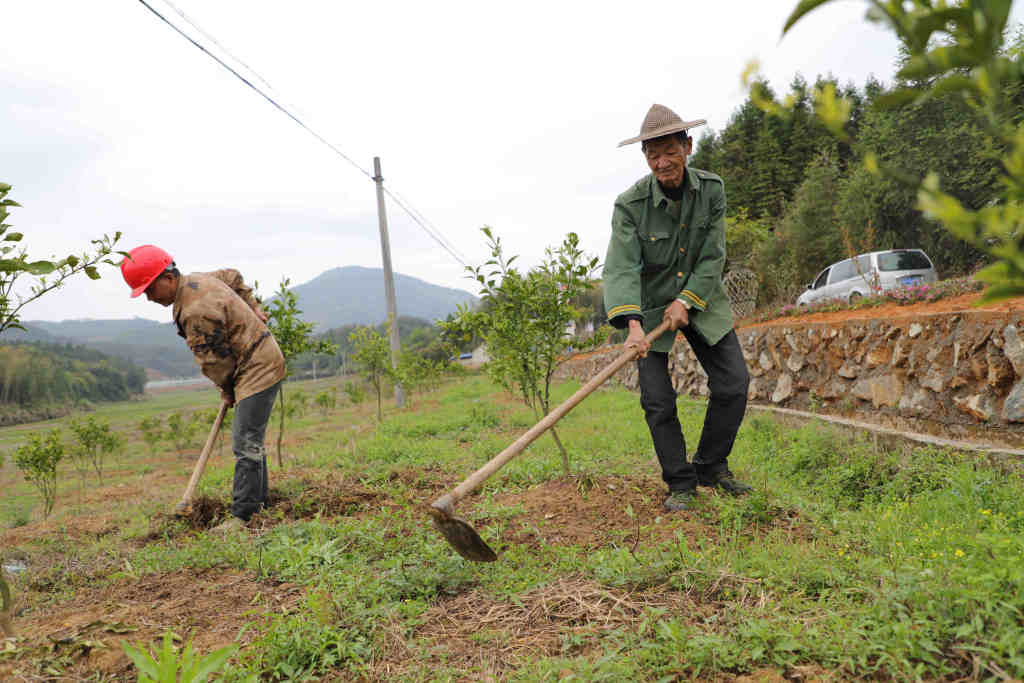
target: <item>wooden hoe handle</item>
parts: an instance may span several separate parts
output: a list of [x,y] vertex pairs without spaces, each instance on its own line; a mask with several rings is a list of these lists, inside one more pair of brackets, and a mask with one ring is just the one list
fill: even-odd
[[191,506],[191,501],[208,459],[212,450],[213,444],[220,429],[228,407],[228,402],[222,402],[209,434],[194,468],[189,482],[181,500],[175,508],[175,514],[187,514]]
[[[625,351],[615,360],[603,369],[570,397],[514,442],[468,477],[453,490],[435,501],[432,505],[451,514],[454,505],[475,489],[510,460],[522,452],[529,444],[555,424],[578,404],[626,364],[637,357],[637,349],[632,348]],[[669,329],[669,322],[665,321],[644,337],[649,344]]]

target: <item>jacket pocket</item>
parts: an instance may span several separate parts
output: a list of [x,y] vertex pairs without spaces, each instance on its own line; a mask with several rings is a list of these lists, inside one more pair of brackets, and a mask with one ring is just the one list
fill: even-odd
[[643,262],[642,263],[642,276],[650,276],[665,270],[671,262],[672,248],[669,231],[656,230],[641,236]]

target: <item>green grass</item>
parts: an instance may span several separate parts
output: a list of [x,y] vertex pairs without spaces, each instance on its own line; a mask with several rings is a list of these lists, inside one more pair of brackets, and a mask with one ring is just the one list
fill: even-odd
[[[427,524],[420,506],[470,473],[533,424],[532,413],[477,376],[418,397],[406,412],[390,409],[383,424],[375,426],[370,405],[342,407],[325,417],[314,409],[290,423],[285,471],[272,464],[272,486],[297,505],[306,500],[308,519],[278,519],[257,538],[228,540],[170,525],[162,537],[143,542],[158,501],[122,501],[108,511],[120,530],[94,540],[58,529],[16,549],[33,557],[32,570],[15,587],[39,610],[109,582],[182,569],[230,568],[267,582],[299,585],[305,595],[295,611],[257,616],[239,630],[255,638],[238,656],[226,680],[243,680],[251,673],[272,681],[321,676],[407,680],[472,680],[491,675],[512,680],[673,680],[809,667],[818,676],[912,679],[1024,677],[1024,485],[1016,462],[913,446],[892,447],[815,422],[793,428],[764,415],[750,415],[741,429],[730,465],[756,492],[742,499],[703,494],[696,512],[637,518],[638,543],[631,528],[618,529],[597,545],[508,543],[497,564],[464,562]],[[636,395],[615,388],[597,392],[559,424],[580,492],[616,478],[645,478],[634,504],[660,503],[657,466]],[[492,542],[518,530],[556,530],[560,521],[531,518],[519,500],[530,488],[561,480],[560,458],[551,437],[543,436],[459,506]],[[378,497],[347,515],[317,514],[307,484],[314,479],[326,486],[361,486]],[[478,602],[482,608],[534,615],[514,631],[507,620],[466,624],[467,633],[438,636],[443,611],[464,604]],[[146,415],[197,401],[192,394],[110,407],[109,418],[128,430]],[[551,602],[558,586],[578,586],[578,611],[602,594],[614,597],[562,622]],[[200,490],[224,501],[229,500],[231,457],[214,460]],[[681,398],[680,415],[689,445],[697,443],[705,404]],[[129,482],[160,462],[138,452],[117,468],[114,482]],[[94,513],[96,503],[76,504],[73,483],[57,502],[56,520]],[[17,484],[9,501],[31,501],[32,492]],[[615,606],[626,600],[641,605],[625,619]],[[507,647],[515,638],[537,637],[535,647]],[[579,386],[568,382],[556,388],[561,401]],[[1,430],[0,444],[18,441],[12,430]]]

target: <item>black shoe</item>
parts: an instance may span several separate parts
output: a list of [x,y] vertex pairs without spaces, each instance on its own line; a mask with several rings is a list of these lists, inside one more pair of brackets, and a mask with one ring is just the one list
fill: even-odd
[[670,511],[684,511],[692,509],[697,500],[697,492],[693,489],[670,492],[664,502],[664,507]]
[[718,488],[725,492],[735,496],[745,495],[750,493],[754,488],[741,482],[734,477],[731,472],[726,471],[718,475],[710,482],[707,485],[714,488]]

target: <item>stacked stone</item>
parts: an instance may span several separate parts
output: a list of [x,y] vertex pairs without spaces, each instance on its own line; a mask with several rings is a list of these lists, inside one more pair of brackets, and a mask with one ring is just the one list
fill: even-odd
[[[1024,433],[1024,327],[1018,315],[985,312],[966,312],[892,320],[853,320],[842,323],[801,323],[740,329],[738,334],[751,376],[749,398],[791,408],[847,414],[902,428],[946,435],[968,436],[980,429],[1003,432],[1009,441],[1019,442]],[[707,378],[685,340],[680,335],[671,357],[670,367],[678,392],[694,396],[707,396]],[[622,351],[618,346],[579,363],[566,363],[566,374],[587,380]],[[617,379],[630,389],[636,389],[636,364],[628,364]]]

